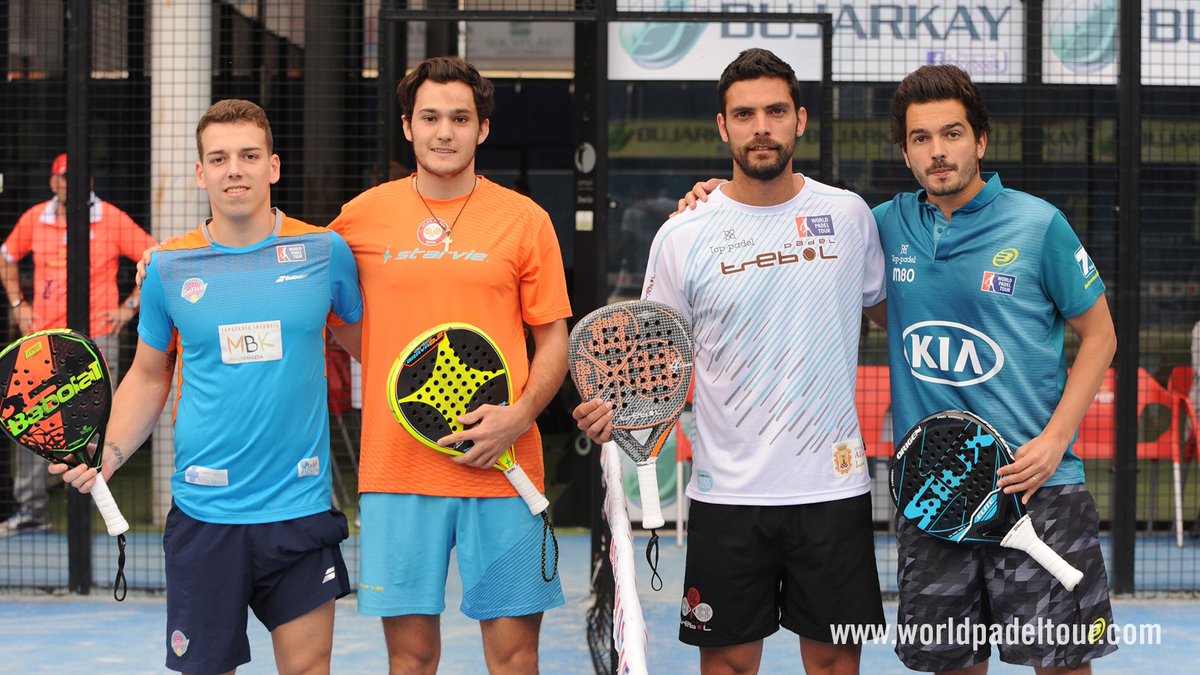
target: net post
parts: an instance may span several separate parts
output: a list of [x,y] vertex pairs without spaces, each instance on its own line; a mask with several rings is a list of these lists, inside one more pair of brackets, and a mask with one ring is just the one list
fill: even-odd
[[[90,205],[87,196],[90,192],[89,117],[88,102],[92,52],[92,12],[90,0],[69,0],[67,26],[67,111],[68,195],[75,195],[67,201],[67,319],[69,328],[90,335]],[[71,591],[83,595],[90,594],[92,582],[92,540],[91,523],[92,509],[90,496],[68,489],[67,500],[68,546],[68,586]]]

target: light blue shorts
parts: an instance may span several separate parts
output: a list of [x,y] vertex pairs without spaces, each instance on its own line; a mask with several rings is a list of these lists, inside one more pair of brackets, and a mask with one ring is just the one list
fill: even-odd
[[[360,612],[370,616],[439,615],[445,610],[445,590],[451,549],[455,549],[463,590],[462,613],[470,618],[480,620],[536,614],[565,604],[558,577],[547,583],[542,576],[543,518],[531,515],[522,498],[450,498],[400,494],[365,493],[360,496],[361,531],[358,606]],[[546,541],[546,573],[555,570],[554,546]]]

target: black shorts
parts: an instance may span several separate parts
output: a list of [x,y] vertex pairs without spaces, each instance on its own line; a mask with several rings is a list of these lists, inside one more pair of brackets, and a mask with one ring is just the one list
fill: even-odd
[[350,593],[349,578],[338,544],[348,536],[346,517],[336,509],[288,521],[248,525],[222,525],[193,520],[174,505],[168,515],[163,537],[167,583],[167,669],[192,673],[225,673],[250,660],[246,612],[248,606],[269,631],[300,617],[330,601]]
[[876,565],[869,494],[840,500],[793,506],[756,506],[722,505],[692,501],[688,526],[688,544],[680,625],[680,641],[702,647],[724,647],[758,641],[776,632],[782,626],[804,638],[832,643],[831,624],[884,625],[879,578]]
[[[988,659],[993,634],[1003,662],[1046,668],[1073,668],[1117,649],[1109,640],[1090,640],[1091,630],[1113,625],[1105,568],[1098,538],[1098,511],[1084,484],[1040,488],[1027,507],[1036,532],[1045,543],[1085,575],[1072,593],[1024,552],[994,544],[960,544],[929,537],[900,516],[897,525],[899,602],[897,636],[903,626],[925,628],[926,639],[897,641],[896,652],[907,668],[920,671],[939,671],[965,668]],[[988,640],[964,639],[972,630],[951,628],[988,626]]]

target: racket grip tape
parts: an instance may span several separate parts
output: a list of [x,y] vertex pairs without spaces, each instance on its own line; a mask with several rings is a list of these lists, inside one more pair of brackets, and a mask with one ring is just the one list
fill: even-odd
[[549,501],[537,489],[519,464],[514,463],[510,468],[506,469],[503,473],[525,502],[533,515],[539,515],[549,507]]
[[109,536],[115,536],[123,534],[129,530],[129,526],[116,504],[111,492],[101,474],[97,472],[94,483],[90,491],[94,501],[104,520]]
[[657,529],[663,526],[665,522],[661,509],[659,488],[657,478],[656,457],[651,457],[637,464],[637,472],[642,513],[642,520],[643,528],[651,530]]
[[1072,591],[1084,575],[1055,552],[1038,537],[1028,514],[1019,519],[1001,541],[1002,546],[1023,550],[1060,581],[1068,591]]

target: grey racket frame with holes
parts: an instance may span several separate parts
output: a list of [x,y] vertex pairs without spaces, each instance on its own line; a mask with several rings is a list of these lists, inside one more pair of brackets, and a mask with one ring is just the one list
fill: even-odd
[[1013,462],[1014,455],[1002,436],[980,417],[965,411],[943,411],[929,416],[919,422],[902,437],[891,463],[889,481],[892,498],[902,516],[923,532],[937,538],[960,543],[992,543],[1025,551],[1071,591],[1083,575],[1040,540],[1020,501],[1021,494],[1005,494],[998,483],[997,469]]
[[659,498],[656,458],[686,403],[693,373],[693,337],[689,324],[677,310],[662,303],[640,300],[616,303],[596,310],[581,319],[571,331],[568,351],[572,377],[583,400],[597,399],[613,405],[612,440],[636,463],[644,528],[656,529],[664,524]]

